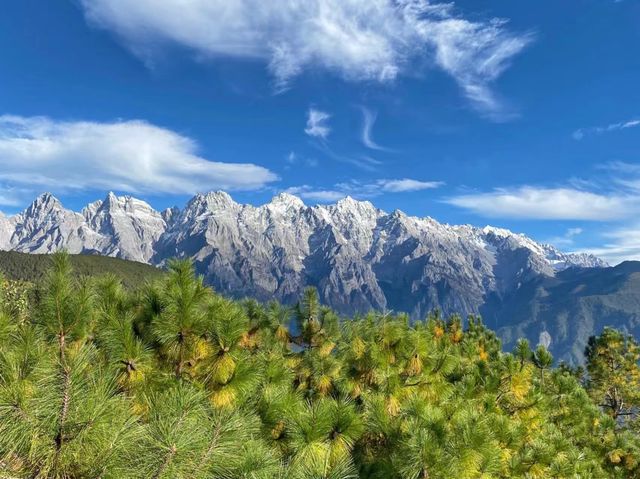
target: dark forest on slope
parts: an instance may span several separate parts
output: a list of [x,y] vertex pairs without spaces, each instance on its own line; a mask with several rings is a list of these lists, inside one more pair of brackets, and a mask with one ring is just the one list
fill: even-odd
[[[98,255],[69,255],[69,259],[74,269],[74,274],[81,277],[93,277],[108,274],[116,275],[126,287],[136,287],[147,281],[158,277],[162,274],[161,270],[146,264]],[[0,273],[9,279],[34,283],[43,280],[51,264],[50,255],[40,254],[31,254],[8,251],[0,251]]]

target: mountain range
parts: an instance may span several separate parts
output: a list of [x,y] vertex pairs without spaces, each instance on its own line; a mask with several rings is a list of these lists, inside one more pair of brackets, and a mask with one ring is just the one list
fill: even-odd
[[[565,314],[561,306],[578,298],[566,284],[584,285],[583,293],[607,283],[601,278],[615,270],[594,255],[565,253],[552,246],[501,228],[443,224],[431,218],[410,217],[398,210],[387,214],[370,203],[347,197],[330,206],[306,206],[300,198],[283,192],[261,207],[238,203],[223,191],[196,195],[183,207],[157,211],[141,199],[109,193],[105,199],[91,203],[79,212],[68,210],[51,194],[40,195],[25,211],[10,217],[0,215],[0,249],[31,253],[49,253],[63,249],[73,253],[104,255],[161,266],[171,257],[190,257],[207,282],[218,291],[236,297],[250,296],[260,300],[276,299],[288,304],[297,300],[306,286],[316,286],[323,302],[344,314],[364,313],[372,309],[404,311],[416,319],[437,308],[447,313],[482,314],[493,328],[498,328],[509,346],[518,333],[547,343],[561,359],[577,362],[587,339],[601,323],[602,307],[593,301],[569,309],[572,315],[561,322],[557,315]],[[640,310],[640,293],[629,292],[639,302],[607,318],[631,329]],[[576,338],[570,324],[583,324],[587,316],[592,320]],[[633,262],[624,274],[635,275]],[[598,290],[598,295],[614,294]]]

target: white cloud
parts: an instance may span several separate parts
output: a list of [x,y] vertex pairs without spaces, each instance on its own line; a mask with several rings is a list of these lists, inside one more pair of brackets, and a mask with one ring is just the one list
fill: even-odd
[[471,211],[477,214],[488,217],[557,220],[582,220],[605,221],[620,219],[636,214],[640,209],[640,198],[622,193],[599,193],[569,188],[541,188],[528,186],[518,188],[508,189],[497,189],[490,192],[486,192],[465,194],[446,199],[445,202]]
[[347,193],[340,191],[328,189],[316,189],[308,185],[302,185],[302,186],[287,188],[285,192],[298,196],[301,198],[324,203],[334,202],[347,196]]
[[227,57],[264,61],[274,76],[277,89],[285,89],[293,78],[311,68],[320,68],[334,73],[350,81],[388,82],[405,73],[412,74],[415,64],[428,62],[437,66],[452,76],[475,106],[484,111],[496,112],[502,107],[488,86],[509,66],[509,61],[531,41],[531,35],[510,33],[505,26],[505,21],[496,19],[470,21],[457,14],[451,3],[435,3],[425,0],[165,0],[79,0],[89,21],[114,32],[139,56],[148,61],[161,50],[164,43],[177,44],[188,48],[205,60]]
[[20,199],[8,192],[0,192],[0,206],[18,206],[21,204]]
[[210,161],[197,155],[197,145],[193,140],[170,130],[138,120],[103,123],[82,121],[57,121],[44,117],[25,117],[0,115],[0,157],[2,161],[0,180],[9,185],[32,188],[46,188],[53,191],[69,190],[110,189],[135,193],[186,194],[215,189],[242,190],[258,189],[277,179],[276,175],[263,167],[247,163],[227,163]]
[[[31,200],[34,192],[29,188],[25,188],[0,182],[0,206],[3,206],[12,208],[22,206],[26,200]],[[2,164],[2,160],[0,160],[0,164]]]
[[308,167],[318,167],[318,162],[315,158],[305,157],[301,157],[293,151],[290,151],[288,155],[284,158],[287,165],[285,168],[289,168],[293,165],[302,164]]
[[630,225],[618,227],[604,234],[604,244],[598,247],[592,248],[581,249],[581,252],[591,253],[604,259],[610,264],[615,265],[627,260],[633,260],[640,261],[640,224],[636,223]]
[[[597,178],[590,180],[571,179],[565,187],[546,187],[524,186],[513,188],[498,188],[488,192],[469,193],[447,198],[445,202],[465,209],[481,216],[499,218],[539,220],[596,221],[602,223],[598,231],[590,229],[588,236],[581,225],[567,229],[563,235],[547,240],[548,243],[582,252],[594,254],[613,264],[632,259],[640,260],[640,167],[638,163],[613,162],[600,166]],[[600,245],[594,247],[589,245],[597,241]]]
[[361,137],[362,143],[368,148],[381,151],[386,151],[386,148],[379,145],[373,140],[372,135],[372,129],[375,123],[378,115],[367,108],[363,107],[362,109],[363,119],[363,127]]
[[443,182],[432,181],[426,182],[407,178],[402,179],[391,180],[387,179],[379,180],[376,183],[383,191],[396,193],[397,192],[411,192],[437,188],[443,185]]
[[563,235],[551,238],[544,242],[558,247],[563,247],[563,248],[572,246],[575,242],[575,238],[579,236],[584,232],[583,228],[577,227],[573,228],[568,228]]
[[366,155],[346,155],[337,153],[324,141],[322,142],[312,142],[312,145],[327,156],[334,160],[346,163],[352,164],[364,170],[370,171],[374,171],[378,169],[382,163],[381,161]]
[[307,121],[305,131],[306,134],[310,136],[319,138],[326,139],[330,133],[331,130],[327,123],[332,116],[326,112],[311,108],[307,112]]
[[508,68],[511,58],[521,51],[532,39],[532,35],[528,34],[519,36],[507,33],[504,28],[506,21],[498,19],[494,19],[487,23],[476,23],[457,18],[447,18],[439,22],[422,24],[423,37],[431,39],[436,52],[436,63],[457,81],[470,101],[480,110],[499,120],[509,115],[502,111],[502,104],[488,85],[495,80]]
[[584,128],[576,130],[572,135],[575,140],[582,140],[586,135],[590,134],[594,134],[598,135],[610,132],[628,129],[638,127],[640,126],[640,119],[633,119],[622,122],[614,123],[604,126],[594,127],[588,128]]
[[378,196],[384,193],[393,193],[412,192],[441,187],[443,183],[434,181],[428,182],[405,178],[396,180],[390,179],[381,179],[370,182],[364,182],[354,181],[339,183],[328,189],[320,188],[316,188],[306,185],[288,188],[286,192],[300,196],[301,198],[313,200],[321,202],[333,202],[347,196],[351,196],[357,198],[370,198]]

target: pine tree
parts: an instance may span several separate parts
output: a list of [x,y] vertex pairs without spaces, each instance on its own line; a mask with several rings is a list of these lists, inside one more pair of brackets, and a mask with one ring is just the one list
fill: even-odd
[[91,320],[91,295],[86,286],[73,281],[68,257],[62,253],[53,257],[53,266],[43,291],[39,315],[35,324],[20,328],[4,348],[2,366],[0,393],[0,453],[7,470],[27,468],[32,477],[63,478],[98,477],[127,477],[129,473],[130,446],[137,438],[139,430],[124,398],[116,394],[114,378],[100,363],[96,349],[88,342]]
[[553,357],[544,345],[539,345],[536,349],[533,355],[533,361],[535,365],[540,371],[540,380],[542,387],[544,387],[545,371],[550,368],[553,363]]
[[[196,277],[193,267],[189,261],[170,261],[168,275],[160,286],[157,295],[149,295],[149,299],[153,302],[157,300],[159,312],[151,318],[151,330],[154,338],[161,347],[160,351],[172,364],[174,373],[177,378],[183,377],[186,368],[192,367],[199,353],[198,349],[206,324],[206,306],[209,290],[204,286],[202,277]],[[152,303],[147,309],[152,310],[154,306]]]
[[587,383],[588,392],[600,406],[616,420],[627,419],[635,414],[635,410],[640,406],[640,367],[638,363],[640,359],[640,347],[633,337],[629,336],[610,328],[606,328],[600,336],[590,338],[585,352],[589,377]]
[[250,326],[249,319],[242,308],[229,301],[217,298],[209,305],[206,318],[205,335],[206,342],[201,344],[201,349],[198,354],[202,361],[198,373],[211,392],[211,401],[218,407],[222,408],[239,406],[251,396],[259,384],[261,372],[261,366],[253,360],[251,352],[255,345],[249,332]]

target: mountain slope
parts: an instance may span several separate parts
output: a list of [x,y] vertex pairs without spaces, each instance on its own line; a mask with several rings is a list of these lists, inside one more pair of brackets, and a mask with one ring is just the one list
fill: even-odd
[[489,327],[497,327],[506,349],[512,348],[519,337],[527,337],[534,341],[549,342],[551,350],[558,359],[573,363],[581,362],[588,337],[601,331],[606,326],[614,326],[640,338],[640,262],[626,262],[612,268],[583,269],[573,268],[563,271],[552,277],[541,276],[527,283],[498,302],[491,297],[480,311]]
[[50,253],[64,249],[73,254],[86,253],[94,253],[142,262],[148,262],[153,253],[154,244],[167,227],[161,214],[155,211],[145,202],[129,197],[117,197],[111,193],[102,201],[97,201],[84,208],[80,214],[64,208],[56,198],[47,193],[40,196],[24,211],[10,218],[0,217],[0,245],[1,249],[30,253]]
[[388,214],[368,203],[346,198],[331,206],[306,206],[295,196],[281,194],[265,205],[257,207],[235,203],[226,193],[216,192],[194,197],[158,241],[153,262],[159,264],[169,257],[177,255],[194,258],[199,272],[218,290],[236,296],[248,295],[262,299],[276,298],[285,302],[294,301],[306,285],[316,285],[324,302],[347,315],[372,309],[408,311],[413,317],[421,317],[436,307],[448,312],[477,313],[486,296],[493,293],[502,294],[539,275],[552,276],[566,264],[605,265],[598,258],[566,255],[549,246],[541,245],[524,236],[499,229],[444,225],[430,218],[413,218],[398,211]]
[[82,213],[91,230],[96,232],[99,238],[93,245],[94,249],[100,254],[138,261],[148,262],[154,253],[154,245],[166,228],[166,223],[161,213],[156,212],[150,205],[143,201],[130,197],[117,197],[113,193],[109,193],[104,201],[97,201],[84,208]]

